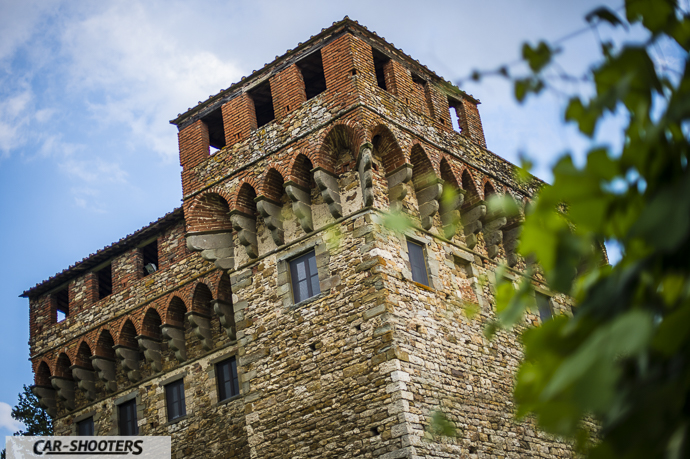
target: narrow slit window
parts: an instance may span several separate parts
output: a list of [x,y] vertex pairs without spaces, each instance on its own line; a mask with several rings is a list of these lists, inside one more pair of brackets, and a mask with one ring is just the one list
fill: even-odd
[[540,318],[542,322],[551,319],[553,314],[551,309],[550,302],[550,298],[546,295],[537,292],[535,293],[537,306]]
[[413,281],[417,282],[426,286],[429,286],[428,277],[426,267],[424,248],[423,246],[414,242],[407,240],[408,248],[408,253],[410,262]]
[[112,266],[110,263],[109,265],[97,272],[98,286],[98,296],[99,300],[111,295],[112,291]]
[[454,130],[459,133],[462,133],[462,128],[460,124],[459,112],[460,106],[460,102],[449,98],[448,100],[451,122],[453,129]]
[[319,294],[320,288],[315,256],[315,252],[312,251],[290,261],[290,270],[293,292],[294,302],[298,303]]
[[390,58],[381,52],[375,49],[372,49],[375,70],[377,83],[379,87],[385,90],[388,90],[386,85],[385,70],[384,68],[390,60]]
[[134,436],[139,434],[136,411],[137,409],[136,400],[134,399],[118,405],[118,420],[119,434],[122,436]]
[[186,415],[185,397],[184,390],[184,380],[180,379],[165,386],[168,422]]
[[218,400],[221,401],[231,398],[239,394],[238,374],[237,371],[236,359],[232,357],[216,364],[216,374],[218,389]]
[[296,64],[300,71],[304,80],[305,90],[307,101],[326,90],[326,83],[322,60],[321,52],[320,50],[301,60]]
[[272,95],[269,81],[265,81],[254,88],[250,91],[248,93],[254,103],[255,115],[258,128],[274,120],[275,118]]
[[154,241],[141,248],[143,259],[143,276],[157,272],[159,263],[158,256],[158,244],[156,239]]
[[89,417],[85,419],[77,422],[77,435],[82,436],[95,436],[94,422],[93,417]]
[[56,311],[57,315],[56,318],[56,322],[61,322],[66,319],[69,315],[69,297],[68,290],[69,289],[65,288],[55,293],[56,307]]

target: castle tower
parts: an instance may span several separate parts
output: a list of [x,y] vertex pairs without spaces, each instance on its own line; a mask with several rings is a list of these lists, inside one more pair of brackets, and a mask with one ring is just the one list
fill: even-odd
[[[244,79],[177,117],[184,206],[23,293],[30,299],[31,355],[35,376],[34,391],[54,418],[56,434],[171,435],[174,453],[187,457],[284,458],[338,457],[402,458],[573,456],[570,446],[537,432],[532,423],[513,420],[512,383],[521,354],[517,332],[500,332],[489,342],[482,331],[493,315],[493,284],[498,265],[507,264],[505,275],[516,280],[525,274],[525,261],[515,252],[522,219],[487,211],[486,200],[493,194],[508,195],[522,208],[541,184],[515,181],[515,167],[487,150],[476,100],[347,17]],[[542,318],[570,310],[565,298],[552,298],[547,288],[535,277]],[[431,430],[431,416],[441,409],[458,429],[457,438],[440,437]],[[410,223],[392,228],[390,215],[404,215]],[[536,325],[540,314],[526,316]]]

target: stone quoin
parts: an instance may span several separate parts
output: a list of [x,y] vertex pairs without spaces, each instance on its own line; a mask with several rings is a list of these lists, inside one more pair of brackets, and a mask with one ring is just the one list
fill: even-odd
[[[183,196],[180,208],[22,293],[30,302],[30,356],[35,376],[34,392],[53,418],[56,436],[93,431],[95,435],[171,435],[174,457],[281,458],[340,458],[573,457],[571,445],[537,431],[532,420],[515,421],[512,394],[514,374],[521,357],[519,330],[499,332],[491,342],[483,336],[484,325],[494,316],[494,285],[499,264],[508,266],[504,275],[517,282],[526,273],[526,261],[516,252],[522,218],[487,211],[486,200],[493,194],[510,196],[522,210],[543,184],[539,180],[517,181],[516,167],[487,149],[476,100],[347,16],[262,68],[170,121],[178,127]],[[532,279],[539,293],[524,326],[536,325],[551,314],[570,314],[570,299],[551,294],[538,273]],[[432,413],[441,410],[454,425],[458,436],[449,439],[432,430]],[[412,226],[395,230],[384,224],[390,212],[407,214]]]

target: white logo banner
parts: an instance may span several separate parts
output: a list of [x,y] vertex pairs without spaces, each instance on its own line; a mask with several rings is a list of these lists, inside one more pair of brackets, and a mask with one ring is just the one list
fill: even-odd
[[109,457],[114,459],[123,458],[142,458],[171,459],[171,437],[137,436],[32,436],[13,436],[6,438],[7,459],[14,459],[58,457],[66,459],[75,458],[84,459]]

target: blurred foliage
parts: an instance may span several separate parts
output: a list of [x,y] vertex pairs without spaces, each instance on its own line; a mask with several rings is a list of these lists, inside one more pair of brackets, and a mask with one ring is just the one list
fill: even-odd
[[[690,173],[688,166],[690,119],[690,59],[690,16],[671,0],[626,0],[624,18],[606,8],[598,8],[586,17],[587,21],[628,29],[634,24],[646,31],[646,41],[619,45],[607,42],[601,44],[602,60],[591,72],[594,94],[589,98],[572,97],[565,111],[566,120],[575,123],[583,135],[592,137],[606,115],[615,113],[627,120],[622,152],[599,146],[590,150],[582,168],[575,165],[569,155],[560,159],[553,169],[553,186],[544,187],[526,214],[519,250],[521,255],[535,259],[552,291],[572,296],[576,304],[572,318],[561,315],[523,332],[524,360],[519,369],[514,393],[519,415],[535,414],[541,429],[576,440],[582,452],[593,458],[690,457]],[[525,280],[516,288],[506,280],[496,286],[497,320],[487,328],[489,333],[524,322],[523,315],[535,302],[531,281]],[[520,101],[549,87],[549,72],[558,48],[542,41],[535,47],[524,44],[523,57],[530,67],[530,76],[513,79],[516,98]],[[678,73],[653,59],[653,49],[671,43],[683,50]],[[605,240],[620,246],[623,258],[614,266],[608,265],[601,249]],[[599,424],[596,442],[589,444],[588,416]],[[504,68],[501,74],[510,78]]]
[[433,436],[440,435],[438,436],[455,437],[459,434],[453,422],[448,419],[445,413],[441,410],[436,410],[432,412],[430,423],[426,431]]

